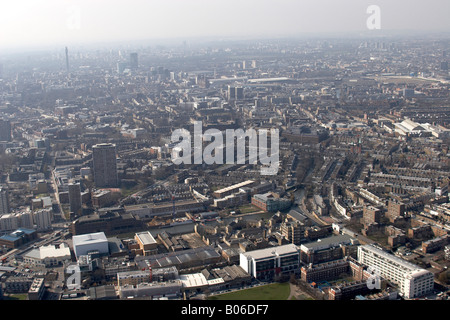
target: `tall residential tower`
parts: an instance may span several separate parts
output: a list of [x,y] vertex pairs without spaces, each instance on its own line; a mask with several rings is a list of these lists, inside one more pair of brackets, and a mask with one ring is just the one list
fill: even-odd
[[93,166],[94,180],[95,186],[100,188],[105,187],[118,187],[118,180],[116,158],[116,148],[115,144],[105,143],[93,145]]

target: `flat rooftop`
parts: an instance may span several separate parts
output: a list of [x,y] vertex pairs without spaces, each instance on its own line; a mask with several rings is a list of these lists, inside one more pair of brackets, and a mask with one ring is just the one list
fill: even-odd
[[293,244],[289,244],[285,245],[267,248],[251,251],[243,253],[241,254],[248,258],[252,258],[256,260],[274,257],[283,255],[287,255],[292,254],[300,252],[299,251],[297,246]]
[[301,250],[305,252],[322,250],[325,249],[342,244],[350,244],[354,238],[353,238],[348,235],[338,235],[336,236],[332,236],[325,238],[320,239],[317,241],[309,243],[303,244],[301,246]]
[[76,235],[72,237],[72,241],[74,246],[78,245],[96,243],[102,242],[106,242],[108,241],[104,232],[99,232],[97,233],[93,233],[78,235]]
[[372,245],[365,245],[360,247],[360,250],[364,250],[369,251],[390,261],[394,264],[406,271],[410,273],[411,275],[416,276],[429,273],[431,271],[428,271],[414,264],[389,253],[383,251],[377,248]]
[[145,232],[136,233],[136,235],[141,243],[144,245],[151,244],[155,244],[156,242],[156,241],[149,231],[145,231]]
[[64,243],[62,243],[58,249],[55,245],[51,245],[43,246],[39,248],[31,250],[31,251],[24,256],[34,258],[41,259],[50,258],[65,257],[69,257],[70,259],[71,254],[70,249],[68,245]]
[[255,182],[252,180],[248,180],[243,182],[218,190],[216,190],[215,193],[219,193],[218,194],[226,192],[243,187],[253,183]]
[[207,286],[208,282],[204,275],[201,273],[196,273],[192,274],[180,275],[180,279],[184,287],[188,288],[193,287]]

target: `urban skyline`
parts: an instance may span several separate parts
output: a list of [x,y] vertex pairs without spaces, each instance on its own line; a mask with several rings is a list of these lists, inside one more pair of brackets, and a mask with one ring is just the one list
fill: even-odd
[[[251,314],[271,318],[311,300],[373,301],[450,300],[450,35],[447,30],[449,2],[327,1],[250,1],[117,1],[70,1],[22,2],[29,10],[20,15],[16,3],[1,4],[11,14],[1,24],[10,25],[0,49],[0,300],[141,300],[158,309],[160,300],[170,300],[167,316],[202,315],[212,317]],[[283,300],[280,310],[273,300]]]

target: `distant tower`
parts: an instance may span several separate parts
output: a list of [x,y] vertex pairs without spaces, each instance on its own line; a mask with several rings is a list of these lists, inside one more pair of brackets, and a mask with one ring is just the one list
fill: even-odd
[[70,212],[72,212],[75,214],[79,214],[82,207],[81,191],[80,184],[81,183],[72,183],[72,182],[68,184],[68,190],[69,198]]
[[8,120],[4,120],[0,119],[0,141],[11,141],[12,137],[11,130],[11,122]]
[[98,144],[93,146],[93,164],[94,182],[96,187],[118,187],[118,179],[116,157],[116,145],[108,143],[104,143],[102,144]]
[[123,62],[118,62],[117,65],[117,72],[120,74],[125,73],[123,72],[127,69],[128,65],[127,63]]
[[138,53],[130,53],[130,68],[133,69],[137,69],[138,67]]
[[1,186],[0,187],[0,214],[5,214],[9,213],[10,208],[9,207],[9,202],[8,193],[6,189]]
[[245,99],[244,98],[244,92],[242,87],[236,87],[235,90],[235,98],[239,100]]
[[68,74],[69,72],[69,60],[68,51],[68,47],[65,47],[65,51],[66,63],[66,70]]
[[236,91],[235,87],[229,85],[228,88],[228,98],[229,100],[233,100],[236,99]]

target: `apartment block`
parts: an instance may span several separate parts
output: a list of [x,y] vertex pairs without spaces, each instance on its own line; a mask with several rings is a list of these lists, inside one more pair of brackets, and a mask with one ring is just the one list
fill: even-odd
[[358,261],[377,270],[382,277],[390,281],[398,286],[399,292],[403,297],[408,299],[422,296],[432,291],[434,284],[434,278],[432,273],[415,265],[386,252],[372,245],[366,245],[358,247]]

